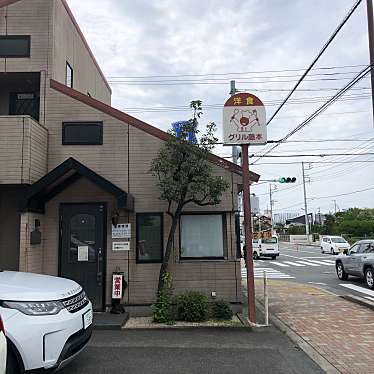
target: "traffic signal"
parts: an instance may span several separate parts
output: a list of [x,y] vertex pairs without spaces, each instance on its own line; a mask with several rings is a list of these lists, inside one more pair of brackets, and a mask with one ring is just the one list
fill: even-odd
[[278,181],[280,182],[278,183],[295,183],[296,181],[296,177],[280,177]]

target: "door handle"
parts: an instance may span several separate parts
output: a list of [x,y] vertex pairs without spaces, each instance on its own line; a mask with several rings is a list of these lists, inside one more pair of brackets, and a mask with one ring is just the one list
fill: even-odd
[[98,250],[97,263],[97,281],[99,285],[100,286],[101,286],[102,278],[101,266],[102,256],[102,250],[100,249]]

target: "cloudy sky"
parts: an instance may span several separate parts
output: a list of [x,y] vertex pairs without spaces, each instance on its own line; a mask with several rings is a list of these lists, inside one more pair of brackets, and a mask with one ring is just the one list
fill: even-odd
[[[254,93],[265,101],[268,119],[306,68],[353,5],[356,0],[245,0],[161,0],[157,1],[143,0],[67,0],[71,7],[90,45],[113,89],[112,105],[161,129],[169,129],[172,122],[190,118],[189,104],[191,100],[201,99],[205,107],[201,125],[211,121],[216,122],[222,139],[222,106],[229,96],[230,80],[235,79],[237,89]],[[308,211],[334,211],[334,200],[339,210],[351,207],[374,207],[374,162],[374,155],[357,155],[374,152],[374,136],[370,96],[370,78],[360,82],[342,98],[289,140],[300,141],[283,144],[270,154],[288,157],[263,158],[250,167],[264,179],[275,179],[281,176],[297,176],[295,185],[276,185],[274,212],[302,212],[303,200],[301,161],[305,162],[307,179]],[[368,52],[366,7],[363,1],[288,104],[280,112],[268,127],[268,139],[275,140],[283,137],[311,114],[368,64]],[[269,183],[262,183],[253,187],[251,191],[259,195],[261,207],[266,209],[269,204]],[[289,157],[295,154],[326,154],[330,153],[344,154],[327,157]],[[230,158],[231,147],[217,146],[216,154]],[[259,146],[250,148],[250,154],[261,154],[270,147]],[[369,188],[373,189],[351,194]]]

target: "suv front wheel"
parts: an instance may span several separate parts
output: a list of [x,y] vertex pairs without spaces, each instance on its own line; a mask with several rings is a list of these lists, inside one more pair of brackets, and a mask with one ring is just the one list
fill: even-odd
[[367,285],[370,289],[374,289],[374,278],[373,269],[370,267],[365,270],[365,280]]
[[341,280],[346,280],[348,279],[348,275],[345,271],[342,263],[340,262],[338,262],[336,266],[336,270],[338,278]]

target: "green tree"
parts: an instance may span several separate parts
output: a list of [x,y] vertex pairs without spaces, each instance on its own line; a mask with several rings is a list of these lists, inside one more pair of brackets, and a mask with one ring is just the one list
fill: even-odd
[[193,111],[193,116],[183,128],[177,139],[175,131],[170,131],[170,137],[165,143],[152,163],[151,172],[157,179],[160,192],[160,199],[166,201],[168,205],[167,213],[172,220],[164,256],[159,275],[158,290],[158,296],[164,288],[164,280],[169,268],[169,263],[172,251],[174,235],[182,212],[187,204],[195,204],[199,206],[215,205],[220,203],[222,194],[228,189],[229,185],[222,177],[214,176],[212,165],[208,160],[209,154],[218,140],[215,136],[216,128],[215,123],[209,123],[206,127],[205,133],[201,135],[199,143],[193,144],[188,141],[188,133],[193,132],[197,133],[197,122],[202,114],[202,101],[192,101],[190,106]]

